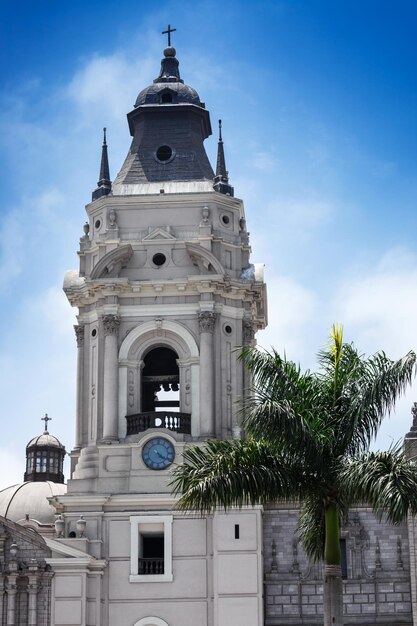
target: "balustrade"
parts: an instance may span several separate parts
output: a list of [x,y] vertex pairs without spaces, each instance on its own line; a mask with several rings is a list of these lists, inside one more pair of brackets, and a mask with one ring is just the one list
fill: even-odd
[[164,558],[138,558],[138,575],[159,575],[164,574]]
[[164,428],[182,434],[191,434],[191,414],[171,411],[158,411],[156,412],[147,412],[126,416],[127,424],[127,435],[131,435],[139,433],[151,428]]

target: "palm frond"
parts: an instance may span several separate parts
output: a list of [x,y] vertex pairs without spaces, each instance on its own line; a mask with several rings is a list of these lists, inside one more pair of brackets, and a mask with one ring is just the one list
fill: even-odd
[[349,455],[353,456],[368,450],[370,444],[376,435],[384,416],[392,410],[397,400],[405,391],[412,381],[415,372],[416,362],[416,354],[411,351],[404,357],[396,361],[389,360],[384,352],[380,352],[356,365],[352,375],[347,379],[344,389],[346,409],[341,414],[340,426],[342,438],[342,446]]
[[295,363],[281,358],[276,351],[264,352],[251,348],[242,350],[239,358],[253,375],[254,383],[249,399],[246,399],[241,411],[241,423],[247,434],[255,438],[265,438],[278,444],[280,442],[287,446],[303,447],[312,451],[316,454],[326,436],[325,427],[325,416],[326,408],[322,401],[322,388],[315,375],[307,371],[303,374]]
[[325,516],[322,495],[319,491],[318,493],[312,493],[306,496],[301,503],[298,523],[297,526],[297,533],[305,549],[307,556],[315,561],[323,559],[325,539]]
[[295,497],[299,494],[300,474],[300,467],[287,456],[277,455],[275,449],[266,443],[249,440],[220,441],[214,440],[208,442],[202,447],[193,446],[184,451],[184,462],[175,469],[170,484],[174,494],[179,495],[178,508],[183,510],[190,509],[205,513],[212,511],[217,507],[228,508],[234,506],[240,507],[273,501],[282,498]]
[[397,446],[387,451],[381,452],[371,452],[364,454],[358,459],[346,464],[340,475],[340,484],[341,488],[351,503],[367,502],[371,505],[375,512],[380,516],[385,513],[390,522],[396,524],[404,520],[408,513],[417,514],[417,465],[410,462],[402,451]]

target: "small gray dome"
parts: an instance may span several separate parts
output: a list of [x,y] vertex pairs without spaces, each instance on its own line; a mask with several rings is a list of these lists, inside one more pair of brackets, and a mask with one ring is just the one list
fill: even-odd
[[47,432],[45,432],[38,436],[37,436],[30,440],[26,447],[27,450],[33,446],[40,446],[38,447],[45,446],[52,447],[61,449],[65,449],[63,445],[55,436],[51,435]]
[[193,104],[198,106],[202,106],[198,93],[191,87],[185,84],[180,76],[179,67],[179,62],[175,56],[176,50],[172,46],[168,46],[164,51],[164,57],[161,62],[161,67],[159,76],[152,82],[154,83],[141,91],[136,99],[135,108],[147,104]]
[[63,484],[56,483],[49,481],[43,482],[26,482],[6,488],[0,491],[0,515],[15,522],[24,520],[27,515],[32,519],[42,524],[53,524],[55,519],[55,510],[49,503],[47,499],[49,497],[66,494],[67,486]]
[[[135,103],[135,107],[147,104],[186,103],[201,106],[201,102],[197,91],[191,87],[180,82],[157,82],[147,87],[140,92]],[[169,98],[171,95],[171,101]]]

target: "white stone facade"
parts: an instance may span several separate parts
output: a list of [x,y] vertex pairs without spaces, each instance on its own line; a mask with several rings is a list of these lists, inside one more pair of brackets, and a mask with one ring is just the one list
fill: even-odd
[[[111,193],[94,193],[95,200],[87,206],[88,225],[80,242],[80,270],[67,272],[63,287],[71,304],[78,308],[77,345],[78,352],[76,442],[72,455],[72,475],[67,494],[53,500],[64,521],[62,536],[54,540],[50,565],[55,570],[53,625],[106,626],[117,624],[148,626],[259,626],[263,625],[262,516],[259,508],[204,518],[178,512],[168,484],[173,461],[180,464],[185,446],[212,438],[232,438],[240,435],[239,407],[250,381],[237,357],[237,347],[253,344],[255,331],[266,326],[266,294],[262,267],[251,266],[249,240],[242,201],[213,189],[214,180],[190,180],[182,173],[187,154],[176,152],[181,180],[142,183],[134,181],[134,159],[128,157],[130,183],[117,181]],[[166,143],[184,142],[180,125],[193,119],[193,133],[205,119],[201,137],[191,141],[205,164],[202,143],[208,131],[206,111],[186,102],[178,108],[160,108],[154,113],[168,116]],[[140,106],[134,113],[153,150],[151,129],[160,134],[160,124],[148,119],[149,110]],[[162,388],[176,400],[160,400]],[[86,525],[81,534],[77,526],[81,515]],[[149,153],[143,162],[154,163]]]
[[[102,181],[86,208],[88,221],[79,244],[80,269],[67,272],[63,287],[71,305],[78,308],[77,341],[77,408],[71,472],[67,493],[49,499],[59,515],[54,539],[48,530],[42,544],[34,542],[33,555],[41,544],[44,568],[36,574],[49,582],[38,595],[37,618],[27,577],[22,576],[21,606],[30,595],[32,604],[15,620],[14,561],[3,555],[0,597],[0,615],[5,625],[84,626],[311,626],[322,623],[321,565],[309,563],[294,537],[298,511],[292,502],[220,513],[205,517],[177,511],[169,485],[172,462],[180,464],[185,446],[216,438],[240,437],[239,412],[251,381],[237,358],[237,348],[254,344],[255,332],[267,324],[266,290],[262,266],[252,266],[243,202],[234,197],[224,166],[223,144],[215,189],[207,176],[197,177],[199,161],[205,173],[211,170],[202,143],[210,132],[209,115],[193,90],[181,84],[174,48],[165,50],[165,62],[176,74],[166,79],[161,69],[164,99],[157,101],[158,82],[147,90],[127,119],[134,139],[129,155],[112,189],[106,160],[102,161]],[[354,512],[342,532],[346,550],[345,606],[346,624],[411,626],[416,604],[415,523],[394,527],[378,522],[365,506]],[[9,526],[2,542],[10,544],[15,529]],[[158,153],[171,155],[158,163]],[[189,151],[183,148],[190,135]]]

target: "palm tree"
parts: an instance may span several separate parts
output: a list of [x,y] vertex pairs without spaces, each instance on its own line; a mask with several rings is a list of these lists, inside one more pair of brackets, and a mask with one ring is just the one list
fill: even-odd
[[319,371],[302,373],[299,367],[275,351],[263,352],[253,348],[243,349],[239,357],[253,376],[253,393],[242,409],[242,424],[246,437],[240,440],[227,441],[211,440],[201,447],[189,447],[184,454],[184,463],[175,469],[171,484],[181,509],[210,513],[217,507],[229,508],[273,502],[285,498],[296,499],[301,504],[297,531],[308,556],[316,560],[324,558],[324,626],[339,626],[343,625],[343,606],[340,543],[340,524],[352,505],[366,501],[380,517],[384,513],[389,522],[396,524],[404,520],[408,513],[417,514],[417,467],[407,459],[398,446],[384,452],[370,452],[369,448],[386,413],[391,411],[397,399],[411,382],[416,364],[416,356],[412,351],[399,361],[392,361],[382,352],[366,359],[350,344],[343,343],[342,327],[333,325],[329,346],[318,354]]

